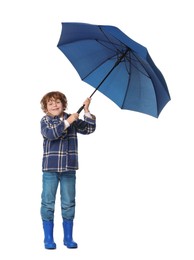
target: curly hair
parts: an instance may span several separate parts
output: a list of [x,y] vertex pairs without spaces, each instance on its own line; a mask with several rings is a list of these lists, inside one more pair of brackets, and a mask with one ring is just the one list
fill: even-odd
[[41,106],[41,108],[45,113],[47,109],[47,103],[53,98],[55,100],[59,99],[61,101],[63,106],[63,109],[64,111],[67,107],[67,100],[66,96],[62,93],[58,91],[53,91],[49,92],[43,96],[40,102]]

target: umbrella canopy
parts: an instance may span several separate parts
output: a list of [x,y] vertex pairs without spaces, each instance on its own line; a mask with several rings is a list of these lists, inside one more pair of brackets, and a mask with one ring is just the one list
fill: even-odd
[[[146,48],[130,38],[115,26],[95,25],[84,23],[62,23],[62,29],[60,38],[57,46],[70,61],[78,73],[81,79],[95,88],[90,97],[98,90],[118,105],[122,109],[126,109],[147,114],[157,118],[164,107],[170,99],[169,92],[164,77],[151,58]],[[78,112],[81,112],[82,107]]]

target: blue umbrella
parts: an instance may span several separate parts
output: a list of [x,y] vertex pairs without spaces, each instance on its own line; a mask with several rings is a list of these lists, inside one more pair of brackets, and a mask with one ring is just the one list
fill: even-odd
[[[164,77],[151,58],[146,48],[130,38],[119,29],[113,26],[97,25],[82,23],[72,23],[62,23],[62,29],[60,38],[57,46],[70,61],[78,73],[81,79],[95,88],[90,97],[98,90],[118,105],[122,109],[126,109],[139,112],[150,115],[157,118],[164,107],[170,99],[170,95]],[[83,108],[83,106],[76,112],[80,113]]]

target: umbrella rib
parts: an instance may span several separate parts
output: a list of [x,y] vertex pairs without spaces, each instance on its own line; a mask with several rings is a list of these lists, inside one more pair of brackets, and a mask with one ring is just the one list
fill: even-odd
[[[134,58],[127,58],[126,56],[126,58],[130,63],[131,64],[130,60],[137,61],[138,59],[139,63],[143,66],[142,67],[145,69],[144,65],[142,63],[134,53],[132,54],[135,56],[137,60],[133,59]],[[143,74],[149,78],[150,78],[150,76],[141,70],[136,66],[133,64],[132,66],[138,70],[139,72]]]
[[[125,64],[126,71],[128,71],[128,74],[131,75],[131,64],[130,59],[127,58],[127,55],[124,60]],[[127,96],[127,90],[125,93],[125,96],[124,96],[121,108],[125,107],[124,106],[125,101]],[[129,70],[127,67],[125,60],[129,60],[128,61],[130,65]],[[132,77],[128,77],[128,82],[127,86],[129,86],[131,78]],[[130,57],[131,53],[130,51],[128,55],[129,55]]]
[[[117,48],[116,47],[116,43],[114,46],[113,44],[108,38],[107,41],[108,39],[107,43],[111,43],[111,44],[114,48],[116,55],[117,53],[118,52],[123,53]],[[96,39],[97,42],[106,48],[112,51],[113,49],[102,43],[104,42]],[[117,45],[119,46],[118,43]]]
[[[132,54],[135,56],[136,60],[131,57],[131,52],[129,52],[129,55],[125,57],[125,61],[126,60],[129,62],[130,66],[129,70],[126,65],[126,61],[125,63],[125,67],[128,72],[129,76],[131,73],[131,66],[132,66],[136,69],[141,73],[147,77],[150,78],[150,76],[145,73],[138,68],[138,67],[131,63],[131,60],[135,60],[134,61],[138,60],[138,61],[142,66],[145,69],[142,63],[134,53]],[[123,109],[125,101],[127,96],[127,92],[125,92],[125,95],[123,99],[122,106],[121,106]],[[129,87],[130,83],[131,77],[128,78],[128,84],[127,84]]]
[[[107,39],[108,42],[111,43],[112,46],[116,53],[116,56],[119,52],[121,54],[124,52],[122,51],[118,48],[116,46],[117,44],[120,48],[120,45],[112,42],[105,32],[103,30],[101,26],[98,26],[101,31],[106,39]],[[126,45],[121,42],[123,41],[121,41],[118,39],[117,39],[124,48],[126,50]],[[102,42],[98,42],[101,44],[107,48],[107,49],[111,49],[111,50],[113,49],[106,47],[108,46],[103,45]],[[127,49],[130,49],[129,46]]]
[[100,67],[101,67],[104,62],[108,60],[111,60],[114,56],[115,58],[115,55],[111,55],[113,56],[108,59],[98,64],[100,65],[97,66],[86,75],[87,76],[82,77],[82,80],[86,79],[87,77]]
[[[155,89],[155,85],[153,81],[152,81],[150,76],[144,73],[144,72],[137,68],[138,67],[133,64],[134,69],[135,68],[141,73],[147,77],[151,80],[154,87]],[[144,69],[146,71],[145,67],[135,54],[133,52],[133,54],[135,57],[137,59]],[[134,59],[131,58],[133,57],[127,57],[126,55],[125,60],[126,58],[129,62],[131,66],[132,66],[132,65],[130,61],[131,60],[137,61]],[[127,93],[126,91],[125,96],[123,100],[122,105],[121,107],[123,108],[126,98],[127,94]],[[129,78],[128,82],[128,86],[129,86],[131,78],[130,76]],[[157,107],[157,111],[158,109],[158,100],[156,98]],[[125,66],[126,68],[127,71],[127,66]],[[131,54],[129,51],[129,55]],[[129,74],[131,73],[129,72],[128,72]]]

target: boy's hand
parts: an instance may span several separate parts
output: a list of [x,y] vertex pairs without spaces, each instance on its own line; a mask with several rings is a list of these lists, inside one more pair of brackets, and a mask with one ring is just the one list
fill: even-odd
[[67,119],[68,123],[71,124],[79,118],[79,114],[78,113],[74,113],[70,115]]
[[89,112],[89,107],[91,100],[91,98],[87,98],[84,102],[83,104],[84,106],[84,110],[86,113]]

